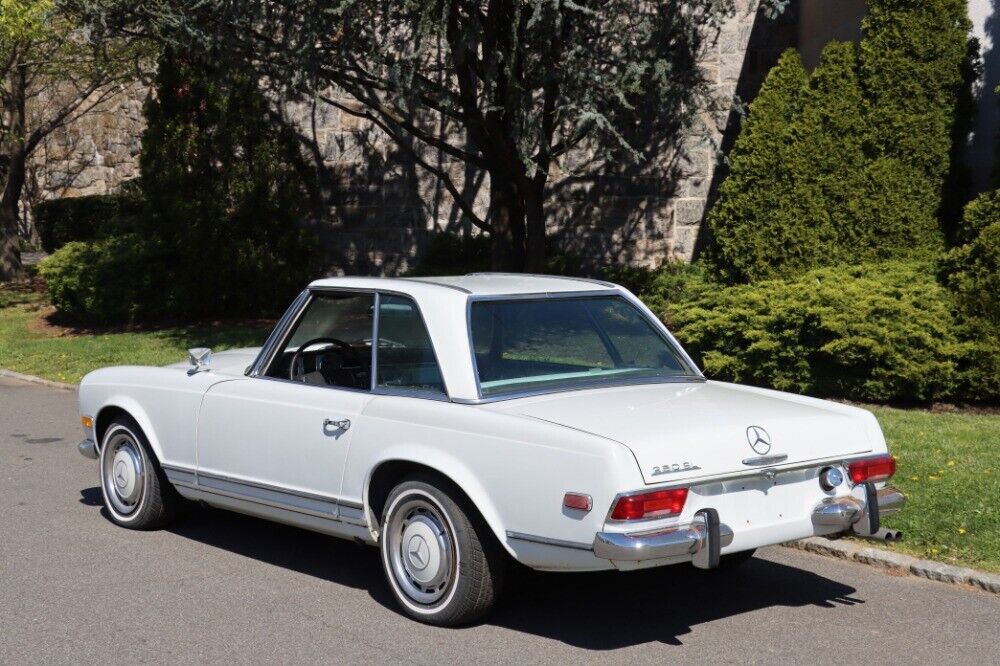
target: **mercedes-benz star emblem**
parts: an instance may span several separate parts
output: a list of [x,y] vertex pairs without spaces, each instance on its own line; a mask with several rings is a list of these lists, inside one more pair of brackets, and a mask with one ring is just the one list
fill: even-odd
[[118,486],[123,487],[126,485],[127,481],[125,474],[126,470],[126,466],[124,461],[119,461],[116,470],[116,482]]
[[416,569],[423,569],[427,564],[428,547],[424,540],[419,537],[414,537],[410,542],[408,551],[411,562]]
[[747,440],[753,450],[757,453],[761,455],[767,454],[770,450],[772,445],[771,437],[765,429],[759,426],[752,425],[747,428],[746,433]]

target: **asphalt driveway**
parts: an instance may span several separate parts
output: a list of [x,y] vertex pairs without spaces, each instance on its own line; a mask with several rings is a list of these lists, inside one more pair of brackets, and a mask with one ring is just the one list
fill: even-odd
[[196,510],[168,531],[138,533],[115,527],[102,513],[96,463],[79,456],[75,447],[81,436],[72,393],[0,378],[0,664],[43,663],[248,662],[565,663],[604,662],[654,663],[845,662],[1000,664],[1000,597],[912,577],[894,577],[868,567],[781,548],[767,549],[741,571],[729,575],[680,567],[629,574],[522,574],[513,581],[500,608],[481,625],[457,630],[429,628],[406,619],[394,609],[375,550],[304,531],[216,510]]

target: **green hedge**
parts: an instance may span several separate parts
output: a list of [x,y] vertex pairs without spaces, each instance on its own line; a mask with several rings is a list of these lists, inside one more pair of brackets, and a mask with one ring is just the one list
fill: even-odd
[[52,303],[65,320],[81,324],[98,326],[133,322],[151,316],[155,318],[161,299],[156,297],[154,278],[162,268],[137,235],[126,235],[91,241],[70,241],[39,264],[38,272],[46,281]]
[[963,348],[956,335],[949,294],[936,282],[932,264],[893,262],[889,264],[815,270],[791,281],[775,280],[731,287],[711,286],[695,281],[691,299],[671,299],[663,312],[674,332],[711,378],[824,397],[839,397],[864,401],[927,401],[952,397],[958,384],[957,363]]
[[942,281],[954,294],[963,335],[968,341],[967,349],[960,362],[963,392],[978,395],[983,399],[1000,400],[1000,191],[994,191],[982,195],[967,206],[961,231],[965,244],[955,248],[940,260],[940,274]]
[[110,195],[97,195],[47,200],[35,204],[32,208],[34,223],[44,250],[51,254],[67,243],[73,241],[88,241],[126,233],[134,229],[135,219],[140,213],[141,203],[134,193],[134,188],[126,187],[121,193]]

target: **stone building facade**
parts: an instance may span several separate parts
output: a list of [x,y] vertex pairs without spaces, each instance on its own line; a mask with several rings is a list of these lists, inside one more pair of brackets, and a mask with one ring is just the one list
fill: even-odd
[[[714,108],[704,110],[695,129],[652,170],[628,172],[605,168],[582,178],[575,173],[554,172],[548,212],[551,235],[558,247],[596,265],[610,261],[652,266],[668,259],[691,260],[703,240],[702,221],[722,170],[723,155],[734,137],[742,102],[753,98],[768,70],[783,50],[800,44],[803,26],[812,5],[831,4],[834,0],[797,0],[775,17],[757,9],[757,0],[739,0],[736,14],[724,25],[700,64],[713,87]],[[320,230],[329,253],[331,270],[374,274],[399,272],[410,266],[432,233],[444,230],[472,232],[443,187],[365,121],[330,106],[289,108],[288,115],[302,127],[316,128],[310,136],[337,180],[330,219]],[[142,107],[150,89],[137,85],[111,99],[103,108],[50,136],[36,156],[25,203],[51,198],[112,193],[125,181],[137,176],[143,126]],[[440,154],[424,156],[449,172],[478,210],[487,207],[488,184],[483,175],[447,162]],[[860,4],[862,13],[864,0],[835,0],[838,7]],[[809,33],[811,42],[825,36]]]

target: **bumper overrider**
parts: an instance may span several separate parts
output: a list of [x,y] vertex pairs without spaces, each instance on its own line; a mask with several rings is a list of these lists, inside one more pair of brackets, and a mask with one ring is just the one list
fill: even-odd
[[[713,508],[697,512],[691,524],[653,531],[628,533],[598,532],[593,545],[595,556],[604,559],[622,561],[639,561],[671,558],[691,555],[693,565],[702,568],[713,568],[718,565],[719,550],[731,544],[735,535],[730,527],[719,522],[718,514]],[[897,512],[905,502],[905,496],[899,490],[888,486],[876,490],[872,484],[865,484],[866,502],[852,496],[827,499],[816,506],[812,514],[812,523],[821,533],[829,535],[851,531],[861,536],[869,536],[878,531],[881,516]]]
[[89,438],[82,441],[78,444],[78,452],[85,457],[91,459],[98,459],[98,451],[95,442]]
[[734,533],[730,527],[720,523],[718,513],[713,509],[706,509],[698,512],[690,525],[673,527],[652,532],[629,533],[599,532],[594,540],[594,553],[599,558],[622,561],[638,561],[691,555],[693,564],[701,568],[713,568],[718,565],[719,550],[733,542]]

